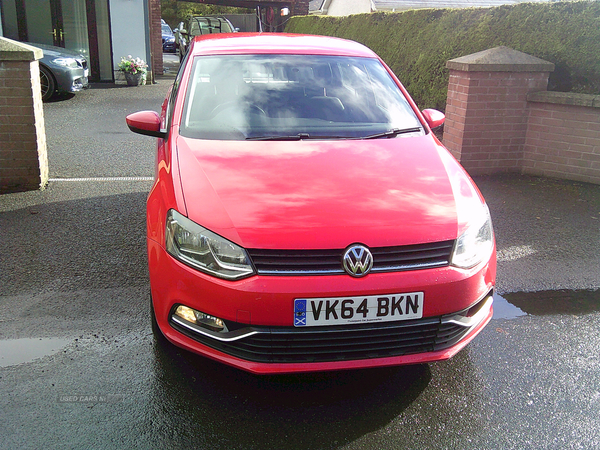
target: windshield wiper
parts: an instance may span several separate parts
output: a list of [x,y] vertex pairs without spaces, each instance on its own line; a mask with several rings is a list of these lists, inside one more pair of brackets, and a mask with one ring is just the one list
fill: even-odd
[[420,132],[422,127],[412,127],[414,128],[400,129],[395,128],[388,131],[362,137],[334,136],[329,136],[327,135],[323,136],[311,135],[307,133],[301,133],[294,135],[282,135],[280,136],[276,135],[252,137],[247,137],[246,140],[265,141],[297,141],[306,139],[317,140],[335,139],[358,140],[368,139],[391,138],[401,134],[416,132]]
[[307,138],[310,136],[304,133],[300,133],[296,135],[282,135],[278,136],[278,135],[267,136],[247,137],[246,140],[267,141],[273,140],[290,141],[296,141]]
[[372,139],[387,138],[391,138],[396,136],[400,134],[403,134],[421,131],[421,127],[412,127],[414,128],[401,129],[395,128],[388,131],[371,135],[366,136],[358,139]]
[[307,139],[311,139],[315,140],[322,139],[352,139],[347,137],[341,136],[312,136],[307,133],[300,133],[296,135],[286,135],[276,136],[278,135],[269,136],[247,137],[246,140],[267,141],[297,141]]

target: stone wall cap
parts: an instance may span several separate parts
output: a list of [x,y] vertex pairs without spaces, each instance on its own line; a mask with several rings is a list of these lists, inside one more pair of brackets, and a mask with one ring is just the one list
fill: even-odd
[[501,46],[461,57],[447,61],[446,66],[449,69],[474,72],[550,72],[554,71],[554,64],[533,56],[512,49],[504,46]]
[[41,59],[43,56],[43,51],[39,48],[3,37],[0,36],[0,61],[33,61]]
[[548,103],[585,107],[600,108],[600,95],[583,94],[567,92],[541,91],[528,94],[527,100],[531,102]]

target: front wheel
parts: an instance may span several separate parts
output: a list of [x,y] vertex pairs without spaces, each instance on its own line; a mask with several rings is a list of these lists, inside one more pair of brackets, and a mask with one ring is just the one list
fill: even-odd
[[56,83],[53,76],[49,70],[44,67],[40,65],[40,79],[41,87],[42,101],[46,102],[53,96],[56,89]]
[[150,297],[150,312],[151,328],[154,336],[156,340],[162,344],[171,345],[164,335],[160,329],[159,325],[158,325],[154,309],[152,297]]

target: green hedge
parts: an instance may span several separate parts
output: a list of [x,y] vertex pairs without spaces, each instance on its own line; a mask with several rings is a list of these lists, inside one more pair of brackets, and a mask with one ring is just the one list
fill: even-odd
[[527,3],[491,8],[448,9],[424,9],[393,13],[361,14],[343,17],[304,16],[291,18],[286,28],[286,32],[336,36],[361,42],[379,54],[401,80],[421,108],[431,107],[444,110],[445,106],[449,74],[445,66],[447,60],[503,45],[555,63],[556,69],[550,76],[549,89],[558,91],[600,94],[600,1],[580,2]]

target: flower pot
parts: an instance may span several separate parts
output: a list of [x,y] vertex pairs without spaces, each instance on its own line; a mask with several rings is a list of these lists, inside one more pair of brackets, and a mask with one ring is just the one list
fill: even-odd
[[128,86],[136,86],[140,85],[143,79],[143,73],[141,72],[134,73],[124,72],[124,73],[127,83]]

